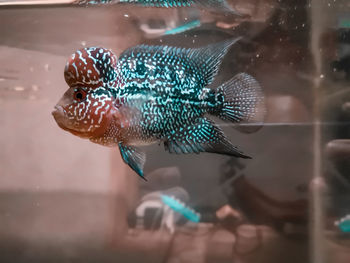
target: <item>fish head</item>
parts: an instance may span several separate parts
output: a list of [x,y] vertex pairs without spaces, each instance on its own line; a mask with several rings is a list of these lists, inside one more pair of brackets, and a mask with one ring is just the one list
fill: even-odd
[[118,83],[118,76],[116,68],[117,58],[111,51],[103,48],[93,47],[78,50],[72,55],[65,68],[64,74],[65,80],[69,87],[57,104],[52,114],[59,127],[77,136],[84,138],[93,138],[103,135],[110,124],[115,106],[113,104],[116,87]]

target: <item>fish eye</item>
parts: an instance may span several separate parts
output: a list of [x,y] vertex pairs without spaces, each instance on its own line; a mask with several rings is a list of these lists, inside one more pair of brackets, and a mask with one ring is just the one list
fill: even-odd
[[79,88],[75,90],[74,95],[74,99],[79,102],[83,101],[86,97],[86,91],[82,90],[84,89]]

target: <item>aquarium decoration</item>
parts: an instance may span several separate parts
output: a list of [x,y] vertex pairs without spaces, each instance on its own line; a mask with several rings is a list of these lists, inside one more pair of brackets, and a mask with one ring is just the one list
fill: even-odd
[[198,19],[184,24],[172,29],[165,31],[164,35],[172,35],[182,33],[193,29],[201,26],[201,23]]
[[350,233],[350,214],[347,215],[339,220],[335,222],[335,225],[344,233]]
[[161,199],[163,203],[170,207],[174,211],[179,213],[189,220],[193,222],[198,223],[200,220],[200,214],[196,212],[192,209],[187,206],[182,202],[173,197],[166,195],[161,195]]

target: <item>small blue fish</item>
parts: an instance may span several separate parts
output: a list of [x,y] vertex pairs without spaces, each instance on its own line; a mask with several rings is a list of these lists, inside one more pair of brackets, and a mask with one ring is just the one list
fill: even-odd
[[170,207],[174,211],[179,213],[189,220],[197,223],[200,221],[200,214],[195,212],[194,210],[188,207],[183,203],[175,198],[167,195],[161,195],[161,199],[163,203]]
[[264,100],[260,85],[253,77],[245,73],[240,73],[216,88],[207,87],[213,82],[223,58],[230,47],[241,38],[230,40],[196,49],[164,46],[154,46],[142,45],[130,48],[123,52],[118,59],[110,50],[96,47],[85,48],[73,54],[65,69],[64,75],[69,88],[56,106],[53,115],[59,126],[75,135],[106,146],[118,146],[123,160],[139,175],[143,178],[143,168],[145,161],[145,154],[137,146],[163,142],[166,152],[184,154],[206,152],[222,154],[244,158],[251,158],[237,149],[226,137],[223,132],[207,115],[212,115],[233,123],[262,121],[264,110]]
[[118,3],[129,4],[133,4],[142,6],[147,7],[162,7],[166,8],[187,7],[194,6],[220,12],[229,13],[234,15],[241,16],[241,14],[232,8],[230,6],[225,0],[76,0],[73,4],[86,5],[95,5],[114,4]]

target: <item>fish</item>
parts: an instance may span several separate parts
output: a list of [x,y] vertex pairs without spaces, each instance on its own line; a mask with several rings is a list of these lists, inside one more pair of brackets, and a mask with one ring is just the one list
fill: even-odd
[[185,48],[162,45],[140,45],[129,48],[120,54],[119,59],[111,50],[100,47],[91,47],[80,49],[73,54],[65,66],[64,74],[65,80],[69,87],[57,104],[52,114],[59,127],[77,136],[98,144],[111,147],[118,147],[123,161],[141,177],[146,180],[143,169],[147,155],[139,147],[155,143],[163,144],[165,150],[172,154],[187,154],[205,152],[214,153],[243,158],[252,158],[242,152],[229,141],[222,130],[209,116],[214,116],[226,121],[236,123],[260,121],[265,114],[264,96],[260,85],[256,79],[247,73],[239,73],[227,81],[217,87],[210,87],[218,72],[223,59],[230,47],[241,39],[240,37],[197,48]]
[[157,7],[170,8],[187,7],[191,7],[193,6],[210,10],[234,15],[238,16],[242,16],[242,14],[235,10],[228,4],[226,0],[164,0],[105,0],[77,0],[73,2],[73,4],[82,5],[95,5],[118,4],[132,4],[147,7]]

